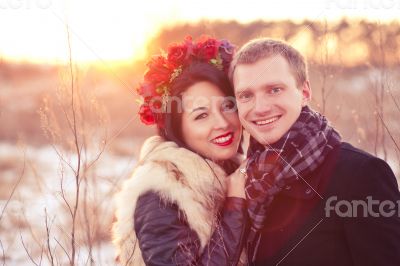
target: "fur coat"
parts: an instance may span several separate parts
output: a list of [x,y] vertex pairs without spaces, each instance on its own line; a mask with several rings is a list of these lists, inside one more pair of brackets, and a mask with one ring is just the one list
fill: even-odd
[[140,160],[131,177],[124,182],[122,189],[115,197],[116,209],[116,221],[113,226],[113,241],[117,250],[117,260],[123,265],[145,265],[138,245],[134,227],[134,212],[139,196],[151,190],[157,192],[164,201],[176,204],[183,213],[190,228],[196,232],[201,244],[201,251],[207,244],[217,224],[217,214],[222,206],[225,198],[227,189],[226,174],[223,169],[212,161],[206,160],[194,153],[186,149],[178,147],[175,142],[164,141],[160,136],[153,136],[146,140],[140,152]]

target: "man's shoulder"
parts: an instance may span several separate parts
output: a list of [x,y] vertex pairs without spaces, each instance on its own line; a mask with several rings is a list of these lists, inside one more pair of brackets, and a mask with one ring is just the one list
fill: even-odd
[[358,188],[355,190],[365,190],[366,193],[385,184],[397,188],[397,184],[396,179],[389,165],[383,160],[367,152],[357,148],[348,143],[342,143],[336,160],[332,178],[333,184],[336,184],[338,190],[340,188],[347,191],[349,190],[354,192],[355,188]]
[[358,172],[363,170],[367,161],[374,158],[379,159],[365,151],[361,150],[346,142],[342,142],[331,151],[323,162],[314,172],[311,176],[303,178],[308,182],[298,182],[293,184],[290,189],[284,190],[282,194],[301,199],[309,199],[316,196],[315,190],[320,190],[321,192],[326,189],[327,184],[333,191],[342,190],[357,183],[360,175],[363,176],[362,172],[359,176]]
[[374,159],[378,159],[377,157],[365,151],[355,147],[351,144],[346,142],[342,142],[340,148],[339,158],[338,159],[343,162],[352,163],[362,163],[366,161],[367,160]]
[[371,165],[382,164],[386,164],[385,161],[365,151],[355,147],[349,143],[345,142],[342,142],[336,157],[336,164],[335,169],[345,171],[349,171],[353,175],[360,171],[365,170],[366,166]]

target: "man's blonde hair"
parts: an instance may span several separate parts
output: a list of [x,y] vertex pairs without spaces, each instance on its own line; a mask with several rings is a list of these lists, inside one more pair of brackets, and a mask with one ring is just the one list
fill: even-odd
[[248,42],[244,45],[241,48],[235,55],[231,63],[229,73],[229,78],[233,83],[233,77],[235,70],[238,65],[245,64],[252,64],[262,59],[277,55],[281,55],[286,59],[299,87],[306,81],[308,80],[307,65],[305,60],[303,56],[294,48],[288,44],[282,41],[274,39],[266,38],[262,38],[258,39],[255,39]]

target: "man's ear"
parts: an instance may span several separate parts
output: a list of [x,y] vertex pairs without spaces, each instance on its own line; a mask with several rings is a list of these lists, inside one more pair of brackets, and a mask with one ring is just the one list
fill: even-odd
[[306,106],[311,100],[312,94],[312,93],[309,81],[307,79],[303,84],[301,88],[300,87],[303,96],[302,103],[302,107]]

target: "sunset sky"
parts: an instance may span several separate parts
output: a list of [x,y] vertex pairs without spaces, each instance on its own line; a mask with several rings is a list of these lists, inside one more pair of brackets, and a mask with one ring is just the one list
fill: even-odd
[[128,0],[105,1],[101,0],[0,0],[0,58],[22,61],[47,62],[55,63],[65,61],[68,56],[66,27],[68,23],[70,34],[74,59],[81,62],[120,60],[129,60],[141,58],[145,55],[144,44],[161,26],[170,25],[179,22],[195,21],[202,19],[237,20],[241,22],[248,22],[260,19],[268,20],[289,19],[300,21],[304,19],[333,21],[345,17],[356,19],[362,18],[374,21],[378,20],[382,22],[397,19],[400,9],[400,1],[380,0],[354,0],[348,1],[342,0],[332,1],[324,0],[304,1],[300,2],[283,0],[273,2],[248,0],[244,1],[208,0],[197,1],[169,0],[148,0],[144,1]]

